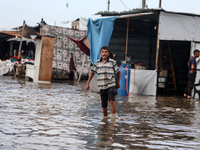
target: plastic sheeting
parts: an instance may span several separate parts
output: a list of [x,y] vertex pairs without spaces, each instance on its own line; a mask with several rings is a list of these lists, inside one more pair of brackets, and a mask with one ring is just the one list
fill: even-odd
[[111,17],[107,18],[100,18],[93,21],[91,18],[89,18],[87,23],[88,29],[87,34],[89,39],[90,45],[90,58],[93,65],[97,60],[101,58],[100,54],[100,50],[102,46],[108,46],[109,44],[113,29],[114,23],[114,22],[117,17]]
[[9,60],[4,61],[0,62],[0,76],[1,76],[8,73],[8,72],[12,71],[13,67],[14,64],[10,62],[12,61]]
[[194,16],[183,15],[170,13],[162,12],[160,12],[159,25],[159,37],[157,37],[161,40],[177,40],[196,41],[200,41],[200,17]]
[[[131,95],[132,91],[136,94],[149,95],[156,96],[156,92],[157,88],[156,86],[157,82],[157,71],[155,70],[145,70],[131,69],[130,75],[130,79],[129,92]],[[135,89],[134,87],[135,84]],[[134,92],[133,90],[134,88]]]
[[33,29],[27,25],[25,23],[24,28],[24,30],[22,29],[23,27],[20,29],[21,30],[17,32],[22,36],[23,33],[23,37],[31,39],[31,35],[35,35],[37,37],[34,39],[40,39],[41,38],[38,32],[37,32]]
[[83,18],[78,18],[80,19],[79,22],[79,30],[87,30],[87,19]]

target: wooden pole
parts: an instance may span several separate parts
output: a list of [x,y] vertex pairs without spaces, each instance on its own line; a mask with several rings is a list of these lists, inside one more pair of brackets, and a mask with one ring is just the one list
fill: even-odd
[[86,57],[86,55],[85,53],[82,61],[82,64],[81,71],[79,75],[79,80],[78,78],[77,84],[79,84],[83,70],[84,65]]
[[157,41],[156,52],[156,56],[155,69],[158,70],[158,61],[159,53],[160,45],[160,41],[158,35],[159,37],[159,17],[158,19],[157,32]]
[[140,17],[141,16],[155,14],[153,12],[150,12],[146,13],[141,13],[137,14],[127,15],[118,16],[117,18],[123,18],[136,17]]
[[110,4],[110,0],[108,0],[108,10],[109,12]]
[[126,45],[125,58],[125,64],[127,64],[127,58],[128,44],[128,39],[129,25],[129,18],[127,18],[127,27],[126,40]]
[[146,4],[146,0],[142,0],[142,9],[144,9]]
[[161,6],[162,0],[159,0],[159,8],[161,8]]
[[18,52],[18,58],[20,58],[21,48],[22,47],[23,35],[25,25],[25,21],[23,21],[22,33],[21,38],[20,44]]
[[190,57],[191,57],[193,52],[194,46],[196,42],[192,41],[191,40],[190,51]]

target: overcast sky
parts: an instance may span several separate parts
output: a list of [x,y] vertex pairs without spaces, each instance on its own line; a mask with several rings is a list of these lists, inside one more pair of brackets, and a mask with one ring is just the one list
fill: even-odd
[[[92,18],[98,18],[94,14],[100,11],[107,11],[108,7],[107,3],[108,0],[0,0],[0,30],[5,29],[12,28],[23,25],[23,19],[27,24],[31,26],[36,26],[40,22],[42,17],[46,22],[47,24],[51,25],[64,26],[68,27],[72,24],[65,24],[68,20],[69,22],[74,20],[80,17],[87,18],[91,17]],[[162,8],[167,11],[182,12],[200,14],[200,0],[162,0]],[[110,0],[110,11],[126,11],[142,7],[142,0]],[[159,8],[159,0],[146,0],[146,5],[150,8]]]

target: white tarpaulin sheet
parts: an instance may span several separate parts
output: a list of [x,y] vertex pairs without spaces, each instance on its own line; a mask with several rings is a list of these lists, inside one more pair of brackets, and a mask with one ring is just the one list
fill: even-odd
[[[131,95],[132,91],[134,92],[132,93],[146,95],[151,95],[156,96],[156,92],[157,88],[156,89],[157,79],[157,71],[155,70],[142,70],[134,69],[130,69],[130,79],[129,92]],[[135,84],[135,89],[134,87]],[[134,91],[132,90],[134,89]]]
[[160,12],[159,25],[159,34],[158,38],[161,40],[179,40],[196,41],[200,41],[200,17],[194,16],[183,15],[170,13],[162,12]]
[[79,30],[87,30],[87,19],[83,18],[79,18]]

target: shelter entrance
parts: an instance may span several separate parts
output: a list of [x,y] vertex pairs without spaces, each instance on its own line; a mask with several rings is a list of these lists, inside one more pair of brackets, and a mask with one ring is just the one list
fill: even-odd
[[[157,91],[158,95],[163,94],[163,92],[166,94],[172,94],[177,93],[175,94],[181,95],[183,94],[186,86],[187,80],[187,75],[188,69],[187,65],[190,55],[191,42],[187,41],[169,41],[164,40],[160,41],[160,47],[158,63],[159,68],[158,77],[158,89]],[[162,85],[161,87],[161,83],[162,81]]]

